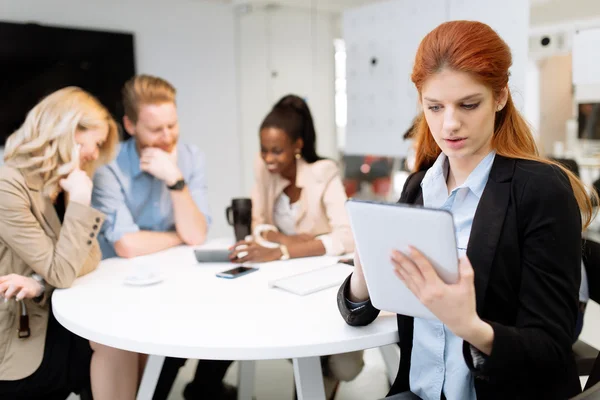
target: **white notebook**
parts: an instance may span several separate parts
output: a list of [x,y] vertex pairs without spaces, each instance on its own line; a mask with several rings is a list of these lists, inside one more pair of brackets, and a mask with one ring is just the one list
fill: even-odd
[[269,282],[269,287],[276,287],[301,296],[306,295],[336,286],[340,286],[343,282],[353,271],[353,267],[346,264],[338,263],[331,265],[322,267],[309,271],[292,275]]

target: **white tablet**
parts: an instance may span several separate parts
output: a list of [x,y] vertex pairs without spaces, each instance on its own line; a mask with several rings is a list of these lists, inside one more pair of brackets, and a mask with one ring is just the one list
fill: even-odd
[[392,250],[406,251],[409,246],[413,246],[427,256],[442,279],[448,283],[455,283],[458,279],[458,257],[453,219],[449,211],[425,208],[418,206],[360,201],[351,199],[346,202],[346,207],[350,220],[356,246],[361,262],[372,305],[379,309],[404,315],[432,319],[437,319],[412,293],[394,273],[391,257]]

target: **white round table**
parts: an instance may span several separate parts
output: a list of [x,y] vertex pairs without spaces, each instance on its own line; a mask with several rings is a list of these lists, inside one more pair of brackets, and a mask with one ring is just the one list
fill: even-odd
[[[76,280],[72,288],[54,291],[52,302],[54,314],[59,322],[73,333],[104,345],[151,355],[138,394],[138,399],[151,399],[165,356],[196,359],[251,360],[292,358],[294,362],[294,373],[299,399],[324,399],[324,393],[319,356],[361,350],[395,343],[399,340],[395,315],[383,315],[367,327],[352,327],[347,325],[339,314],[336,303],[337,287],[304,296],[298,296],[282,290],[269,288],[268,282],[277,278],[335,263],[336,257],[320,257],[274,262],[260,265],[259,271],[231,280],[216,277],[215,273],[231,268],[231,264],[198,264],[191,248],[182,246],[148,256],[131,259],[109,259],[102,262],[96,271]],[[165,279],[160,283],[149,286],[129,286],[124,283],[126,277],[147,268],[157,272]],[[253,363],[246,363],[248,370],[245,380],[246,390],[240,390],[240,397],[250,397],[253,390]],[[204,247],[224,247],[223,241],[217,241]]]

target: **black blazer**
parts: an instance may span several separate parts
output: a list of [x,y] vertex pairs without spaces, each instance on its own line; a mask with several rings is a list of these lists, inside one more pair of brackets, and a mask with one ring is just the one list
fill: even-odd
[[[474,374],[477,400],[498,399],[566,399],[580,392],[581,388],[571,347],[578,310],[578,295],[581,276],[581,215],[568,178],[556,167],[539,162],[511,159],[497,155],[474,217],[467,253],[475,271],[475,282],[477,310],[480,317],[492,325],[494,332],[493,352],[479,369],[474,369],[468,342],[463,345],[465,361]],[[399,372],[389,395],[408,391],[413,335],[413,317],[398,315],[401,356]],[[338,306],[343,317],[349,325],[363,326],[371,323],[380,312],[369,303],[364,307],[351,312],[346,303],[350,277],[341,286],[338,295]],[[420,184],[425,174],[424,170],[411,175],[406,182],[399,202],[422,205],[423,199]]]

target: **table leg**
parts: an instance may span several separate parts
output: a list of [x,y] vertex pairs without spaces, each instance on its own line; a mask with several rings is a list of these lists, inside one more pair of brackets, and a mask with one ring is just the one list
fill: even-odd
[[239,361],[238,378],[238,391],[237,400],[251,400],[254,393],[255,377],[255,368],[256,364],[254,360],[249,360],[247,361]]
[[393,385],[397,375],[399,367],[400,355],[399,348],[397,344],[390,344],[392,345],[381,346],[379,349],[386,367],[387,374],[390,385]]
[[298,400],[325,400],[325,394],[320,357],[309,357],[305,358],[293,358],[294,375]]
[[147,362],[143,375],[137,396],[137,400],[151,400],[154,394],[155,389],[160,375],[165,358],[164,356],[150,355]]

